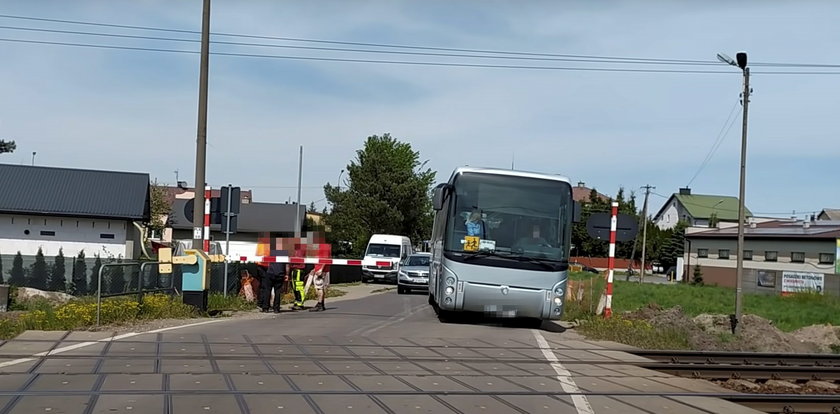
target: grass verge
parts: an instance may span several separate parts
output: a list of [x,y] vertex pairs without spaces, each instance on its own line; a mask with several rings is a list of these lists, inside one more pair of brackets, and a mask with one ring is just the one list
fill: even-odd
[[[643,348],[676,349],[686,349],[689,345],[688,341],[689,333],[688,328],[675,327],[669,330],[655,330],[646,322],[622,317],[622,313],[640,309],[652,304],[666,309],[680,306],[688,318],[703,314],[729,314],[734,312],[735,289],[716,286],[698,286],[687,284],[642,284],[620,280],[614,280],[612,305],[613,316],[610,320],[594,314],[606,284],[604,276],[585,273],[571,273],[563,319],[580,322],[577,330],[593,339],[609,340]],[[788,332],[807,326],[822,324],[840,325],[840,298],[814,294],[798,294],[787,296],[751,294],[744,294],[744,313],[756,315],[772,321],[780,330]],[[734,341],[735,337],[725,336],[718,339],[723,343]]]

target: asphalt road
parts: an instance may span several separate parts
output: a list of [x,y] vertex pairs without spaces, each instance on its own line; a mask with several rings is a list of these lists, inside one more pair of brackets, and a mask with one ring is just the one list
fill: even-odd
[[327,302],[327,312],[300,311],[214,321],[176,329],[111,337],[95,333],[35,333],[0,345],[0,414],[11,413],[344,413],[648,413],[671,412],[691,413],[750,412],[720,400],[685,396],[695,392],[716,392],[690,381],[681,384],[668,376],[638,369],[625,363],[628,354],[610,349],[610,344],[588,342],[547,322],[540,331],[479,320],[444,325],[437,320],[425,294],[400,295],[390,292],[359,299]]

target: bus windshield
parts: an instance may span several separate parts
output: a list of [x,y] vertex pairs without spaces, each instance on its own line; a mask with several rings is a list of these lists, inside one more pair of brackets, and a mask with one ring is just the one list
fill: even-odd
[[370,244],[367,249],[366,256],[375,256],[391,258],[395,258],[400,257],[401,247],[400,245],[378,244]]
[[444,250],[448,252],[473,253],[491,253],[495,257],[506,257],[522,259],[538,259],[558,262],[568,260],[572,209],[571,188],[569,184],[561,181],[493,174],[464,173],[454,180],[454,199],[450,202],[444,240]]

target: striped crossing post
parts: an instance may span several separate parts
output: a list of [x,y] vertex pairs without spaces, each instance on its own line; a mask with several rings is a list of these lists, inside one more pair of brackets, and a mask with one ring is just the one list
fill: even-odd
[[604,312],[605,318],[610,318],[612,313],[611,306],[613,287],[615,261],[616,239],[617,219],[619,203],[615,202],[612,202],[610,232],[610,240],[608,266],[608,271],[606,291],[606,304]]
[[203,242],[203,250],[208,253],[210,252],[210,225],[211,195],[211,187],[206,185],[205,189],[204,212],[204,219]]

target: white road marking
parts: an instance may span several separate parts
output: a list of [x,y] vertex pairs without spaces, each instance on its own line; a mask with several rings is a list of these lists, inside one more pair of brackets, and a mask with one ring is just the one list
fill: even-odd
[[212,320],[183,325],[165,328],[142,332],[134,332],[123,334],[94,341],[83,342],[43,352],[33,354],[29,357],[21,358],[0,363],[0,368],[3,368],[16,365],[27,362],[33,361],[37,358],[46,356],[50,356],[89,346],[99,343],[115,341],[132,337],[143,334],[158,333],[176,329],[199,326],[223,321],[225,319]]
[[549,344],[542,335],[539,330],[532,330],[539,347],[543,354],[557,374],[557,378],[565,392],[570,394],[576,409],[579,414],[595,414],[585,395],[580,394],[580,390],[574,381],[569,371],[561,364],[556,356],[550,348]]

